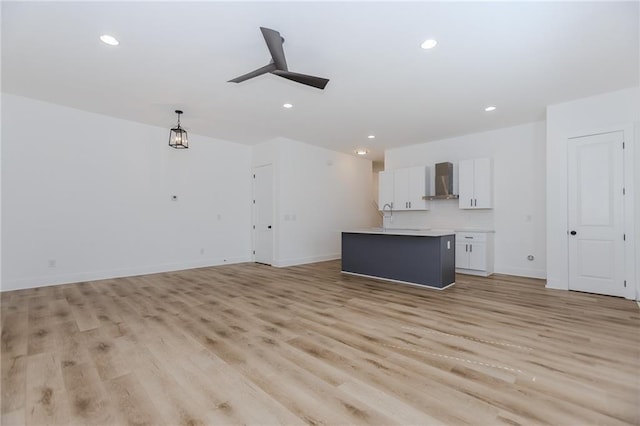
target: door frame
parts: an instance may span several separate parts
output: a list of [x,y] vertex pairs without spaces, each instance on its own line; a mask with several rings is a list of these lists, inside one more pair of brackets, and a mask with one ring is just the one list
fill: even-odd
[[256,169],[268,166],[271,166],[272,170],[272,195],[273,199],[272,206],[272,219],[274,223],[272,231],[272,261],[271,266],[275,265],[276,233],[277,227],[275,226],[276,218],[276,199],[275,195],[276,191],[275,184],[275,168],[273,163],[266,163],[252,166],[251,171],[251,230],[251,258],[252,262],[256,262],[256,257],[255,253],[256,247],[256,212],[254,200],[256,195],[255,175]]
[[[624,255],[624,267],[623,276],[627,283],[624,298],[629,299],[640,300],[640,283],[636,276],[636,270],[640,268],[640,260],[636,259],[636,226],[634,214],[635,210],[636,190],[635,186],[636,176],[640,181],[640,170],[634,170],[634,163],[639,162],[636,158],[635,145],[637,134],[636,132],[640,133],[640,128],[633,124],[629,124],[597,129],[567,137],[565,146],[567,165],[569,160],[569,140],[586,137],[618,132],[622,132],[624,144],[623,154],[623,184],[625,191],[623,198],[623,232],[626,238],[623,245]],[[567,231],[566,240],[567,265],[569,260],[569,210],[567,205],[567,215],[565,225]],[[569,266],[566,276],[567,290],[569,289]],[[568,178],[565,184],[568,191]]]

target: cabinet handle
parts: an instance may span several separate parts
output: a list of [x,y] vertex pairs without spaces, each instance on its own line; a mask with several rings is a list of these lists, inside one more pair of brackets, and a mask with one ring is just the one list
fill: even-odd
[[413,207],[411,205],[411,201],[409,201],[409,208]]
[[470,206],[473,206],[473,199],[470,199]]
[[472,249],[473,245],[471,244],[469,245],[470,249],[469,251],[472,252]]

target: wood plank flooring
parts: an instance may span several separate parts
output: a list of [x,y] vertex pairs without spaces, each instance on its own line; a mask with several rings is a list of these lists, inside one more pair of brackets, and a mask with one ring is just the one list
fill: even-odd
[[442,292],[341,274],[339,261],[279,269],[257,264],[239,264],[169,273],[56,286],[1,293],[1,385],[1,425],[87,424],[110,425],[360,424],[375,425],[503,424],[606,425],[640,424],[640,313],[636,302],[610,297],[544,289],[544,281],[497,275],[487,278],[458,275],[456,285]]

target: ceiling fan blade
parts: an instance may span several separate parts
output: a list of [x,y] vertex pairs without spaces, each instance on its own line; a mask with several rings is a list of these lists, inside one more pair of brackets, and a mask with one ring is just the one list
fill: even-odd
[[271,72],[281,77],[303,84],[318,88],[319,89],[324,89],[330,79],[327,79],[309,75],[291,72],[287,71],[276,70]]
[[276,69],[286,71],[288,70],[284,52],[283,47],[284,39],[279,32],[268,28],[260,27],[262,33],[270,53],[272,57],[273,62],[275,63]]
[[228,81],[229,82],[239,83],[257,76],[276,70],[276,66],[274,62],[243,75]]

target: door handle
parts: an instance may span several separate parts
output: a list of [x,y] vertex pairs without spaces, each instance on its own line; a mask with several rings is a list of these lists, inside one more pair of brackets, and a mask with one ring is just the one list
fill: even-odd
[[270,225],[266,227],[269,229],[272,229],[272,226]]
[[571,231],[570,232],[571,235],[575,235],[578,233],[574,230],[573,230]]

